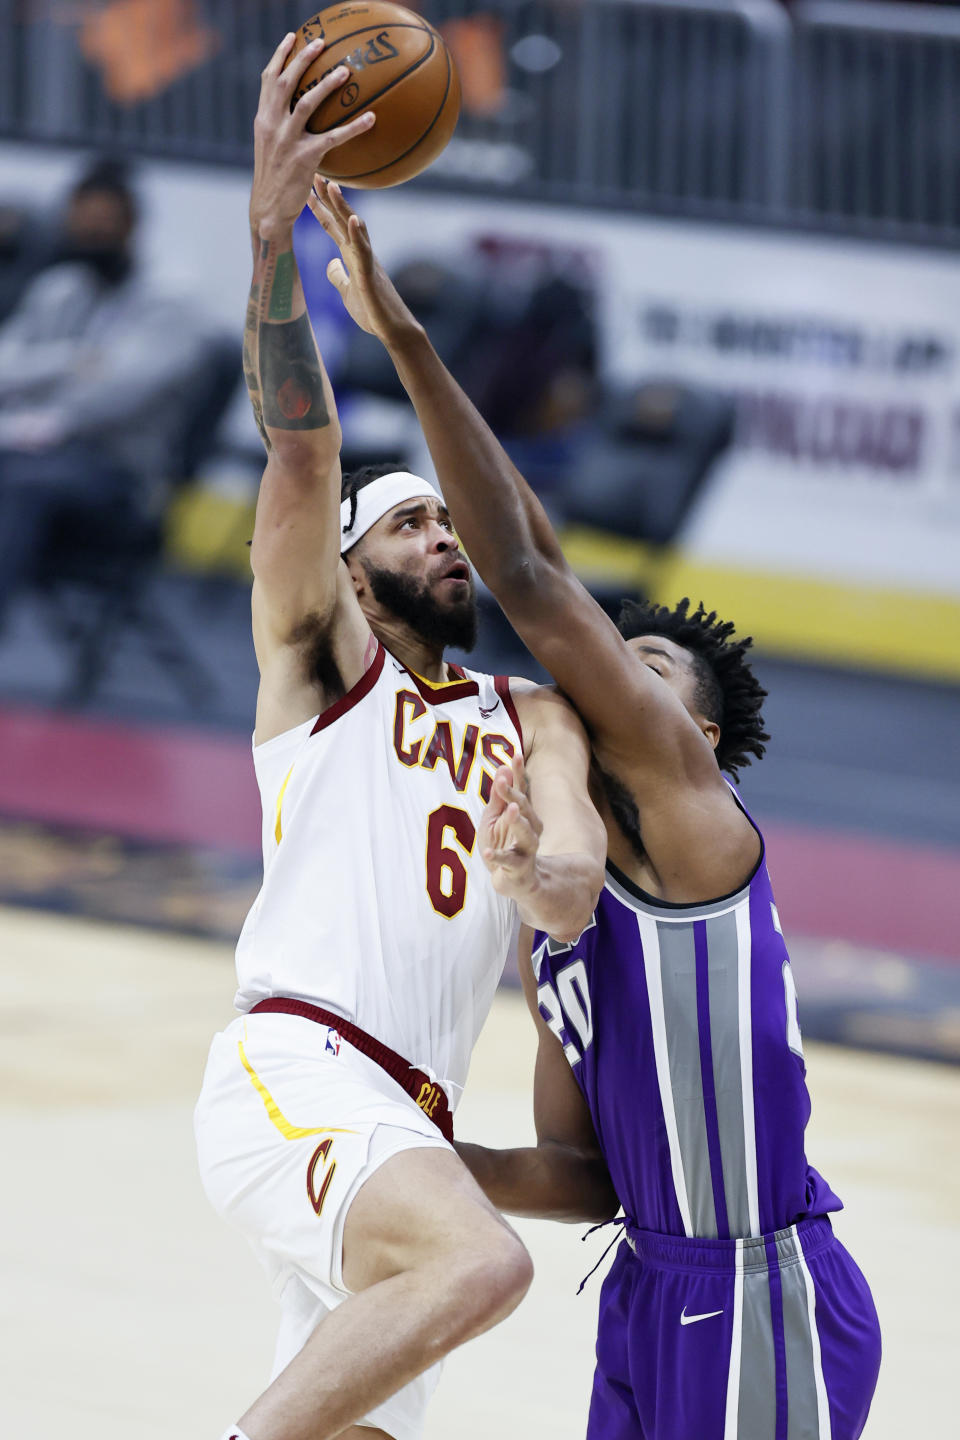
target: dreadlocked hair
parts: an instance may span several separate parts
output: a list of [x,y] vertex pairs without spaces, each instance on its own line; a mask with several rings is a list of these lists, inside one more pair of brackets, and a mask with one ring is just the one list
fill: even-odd
[[695,703],[705,718],[717,724],[721,732],[715,754],[720,768],[737,781],[740,767],[751,764],[751,755],[762,759],[769,736],[765,730],[761,708],[767,693],[757,680],[745,658],[753,638],[733,639],[734,624],[719,620],[715,611],[707,612],[701,602],[692,614],[687,596],[672,609],[647,602],[624,601],[617,625],[625,640],[644,635],[659,635],[670,639],[692,654],[697,683]]
[[341,488],[341,503],[348,500],[350,504],[349,521],[343,528],[343,533],[350,533],[356,520],[358,494],[366,486],[376,480],[399,471],[404,472],[406,467],[398,462],[366,466],[355,469],[342,477]]

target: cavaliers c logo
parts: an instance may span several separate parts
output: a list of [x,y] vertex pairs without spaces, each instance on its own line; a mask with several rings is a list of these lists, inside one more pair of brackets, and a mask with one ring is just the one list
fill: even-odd
[[[333,1144],[332,1139],[328,1138],[319,1144],[313,1153],[308,1166],[306,1180],[307,1192],[310,1203],[316,1215],[320,1216],[336,1167],[336,1160],[326,1163]],[[326,1166],[318,1185],[317,1170]]]

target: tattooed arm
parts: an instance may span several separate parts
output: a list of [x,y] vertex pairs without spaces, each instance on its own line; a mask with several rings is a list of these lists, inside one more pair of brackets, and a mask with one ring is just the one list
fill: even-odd
[[244,372],[255,418],[269,456],[275,449],[294,464],[307,452],[322,463],[332,451],[335,460],[339,452],[340,435],[333,399],[307,313],[290,234],[270,241],[252,228],[255,251],[254,274],[249,298],[244,339]]
[[[310,324],[293,247],[293,227],[309,196],[314,174],[327,150],[364,132],[374,121],[369,112],[332,131],[314,135],[305,128],[316,107],[346,79],[349,71],[339,66],[295,100],[301,77],[322,48],[322,41],[304,49],[283,69],[293,44],[288,35],[263,72],[260,102],[255,123],[255,166],[250,208],[253,270],[244,337],[244,372],[254,414],[269,456],[260,489],[252,548],[254,638],[262,675],[288,667],[291,649],[299,660],[319,631],[328,632],[345,595],[339,575],[340,429],[332,392]],[[315,710],[318,684],[313,673],[303,704]],[[290,724],[288,685],[283,685],[281,721]],[[352,652],[366,643],[352,615]],[[334,675],[345,670],[335,656]],[[292,667],[302,680],[303,663]],[[258,711],[258,734],[264,729]]]

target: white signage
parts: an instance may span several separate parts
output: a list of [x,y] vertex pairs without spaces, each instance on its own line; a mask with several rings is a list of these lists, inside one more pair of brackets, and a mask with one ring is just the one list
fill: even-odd
[[[960,257],[950,253],[812,236],[445,195],[403,187],[353,194],[387,266],[415,256],[455,257],[486,265],[492,250],[511,249],[512,258],[571,267],[591,285],[597,297],[604,367],[614,381],[673,378],[715,386],[737,395],[739,416],[737,448],[719,463],[681,538],[686,555],[702,566],[896,592],[960,601]],[[145,166],[146,220],[142,247],[150,270],[167,283],[181,281],[226,323],[240,329],[250,277],[246,214],[249,175],[157,163]],[[55,198],[80,160],[24,146],[0,145],[0,181],[5,194]],[[322,250],[302,260],[319,271],[307,284],[324,287]]]
[[388,266],[416,254],[479,254],[493,239],[579,270],[597,291],[605,367],[612,380],[671,378],[715,386],[736,395],[739,419],[736,449],[721,462],[682,538],[687,553],[706,563],[903,590],[960,595],[960,258],[946,253],[789,234],[493,202],[407,194],[401,190],[359,197],[373,238]]

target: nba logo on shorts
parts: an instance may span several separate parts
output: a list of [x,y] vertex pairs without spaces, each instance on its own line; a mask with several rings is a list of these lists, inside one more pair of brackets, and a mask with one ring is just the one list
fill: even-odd
[[327,1032],[325,1046],[325,1051],[335,1056],[339,1055],[341,1040],[339,1033],[332,1029],[328,1029]]

